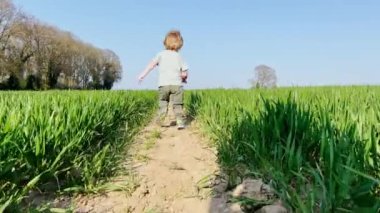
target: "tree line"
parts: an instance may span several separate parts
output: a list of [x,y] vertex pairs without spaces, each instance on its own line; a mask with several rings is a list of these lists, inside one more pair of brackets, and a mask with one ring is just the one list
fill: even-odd
[[121,79],[121,72],[122,68],[119,58],[113,51],[100,49],[82,41],[69,32],[63,31],[53,26],[43,23],[15,7],[11,0],[0,0],[0,89],[7,90],[14,90],[23,89],[34,90],[57,89],[111,89],[114,83]]

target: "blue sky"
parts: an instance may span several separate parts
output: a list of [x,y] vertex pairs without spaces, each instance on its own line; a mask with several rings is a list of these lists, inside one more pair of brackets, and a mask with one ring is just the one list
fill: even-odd
[[249,87],[248,79],[253,77],[254,67],[261,64],[269,65],[276,70],[279,86],[290,86],[366,84],[380,84],[380,1],[376,0],[242,0],[191,0],[186,1],[164,0],[109,0],[105,1],[83,0],[14,0],[15,4],[19,6],[25,11],[44,22],[74,33],[77,37],[98,47],[111,49],[119,55],[123,66],[123,79],[115,85],[115,89],[154,89],[157,84],[157,72],[153,71],[147,78],[142,85],[138,85],[136,79],[138,75],[153,56],[162,49],[162,39],[169,29],[181,29],[186,44],[181,52],[190,67],[188,88],[239,87],[244,88]]

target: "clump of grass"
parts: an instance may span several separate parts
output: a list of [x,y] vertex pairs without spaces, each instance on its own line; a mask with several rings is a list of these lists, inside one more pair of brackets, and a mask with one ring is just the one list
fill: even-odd
[[151,208],[148,208],[148,209],[143,212],[145,213],[163,213],[163,212],[160,207],[155,207]]
[[151,131],[149,135],[145,138],[145,140],[143,144],[143,148],[146,150],[148,150],[152,149],[155,145],[157,140],[161,138],[161,131],[159,129],[155,129]]
[[157,141],[153,138],[149,138],[144,142],[143,147],[145,150],[149,150],[153,148],[155,146],[156,142]]
[[139,161],[142,162],[147,162],[151,160],[151,159],[148,155],[144,154],[136,154],[134,158]]
[[155,139],[161,139],[162,135],[161,137],[161,131],[158,129],[154,129],[151,133],[150,138]]

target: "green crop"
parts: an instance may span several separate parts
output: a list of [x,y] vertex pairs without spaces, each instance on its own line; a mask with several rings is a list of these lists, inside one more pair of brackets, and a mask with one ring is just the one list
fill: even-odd
[[[233,187],[243,178],[249,176],[262,178],[274,188],[279,199],[295,212],[377,212],[380,206],[380,87],[309,87],[307,88],[284,88],[269,90],[200,90],[186,92],[185,107],[188,113],[196,119],[204,132],[218,149],[218,157],[221,168],[229,176],[229,187]],[[132,138],[150,116],[156,105],[155,92],[56,92],[4,92],[0,94],[0,212],[10,206],[20,203],[30,190],[48,190],[53,184],[55,190],[66,192],[79,191],[92,191],[106,178],[114,175],[124,152]]]
[[222,169],[228,174],[231,187],[239,180],[245,176],[258,176],[269,182],[276,190],[278,197],[284,201],[288,207],[297,212],[376,212],[380,207],[379,193],[380,163],[380,87],[321,87],[319,88],[284,88],[269,90],[214,90],[192,91],[186,95],[186,107],[189,113],[196,118],[207,135],[211,138],[218,150],[218,156]]
[[50,190],[53,184],[53,190],[66,191],[91,191],[105,178],[115,173],[118,168],[118,163],[121,158],[126,146],[131,140],[133,136],[150,116],[156,104],[155,99],[155,94],[151,92],[105,92],[76,91],[54,92],[1,92],[0,97],[0,213],[8,206],[18,204],[27,196],[30,190],[37,190],[41,191]]

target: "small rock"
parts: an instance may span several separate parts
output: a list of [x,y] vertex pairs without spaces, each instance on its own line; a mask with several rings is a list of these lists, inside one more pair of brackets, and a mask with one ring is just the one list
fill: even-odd
[[269,205],[262,207],[262,208],[255,212],[256,213],[288,213],[287,209],[280,205]]
[[262,193],[262,187],[264,184],[261,179],[256,179],[258,180],[246,178],[248,179],[243,180],[243,182],[236,187],[232,194],[235,197],[244,197],[256,200],[265,200],[267,199],[266,195]]
[[84,207],[82,208],[76,209],[76,211],[74,212],[81,213],[88,213],[92,211],[93,210],[95,209],[92,207]]
[[146,196],[150,193],[148,189],[143,190],[140,194],[139,197],[140,198],[142,198]]
[[225,208],[225,204],[223,203],[221,203],[217,205],[217,209],[221,209]]
[[268,185],[267,184],[263,184],[261,187],[261,192],[264,193],[268,194],[272,194],[273,192],[272,188]]
[[228,187],[228,183],[225,181],[219,181],[219,183],[214,186],[214,191],[218,193],[222,193],[226,191]]
[[241,185],[236,186],[232,193],[233,198],[234,197],[238,197],[241,196],[244,192],[245,190],[245,186],[243,184],[239,184]]
[[243,213],[243,212],[239,204],[235,203],[233,204],[229,207],[228,211],[225,212],[227,213]]

